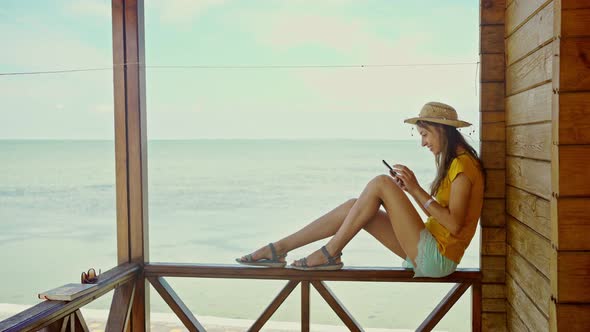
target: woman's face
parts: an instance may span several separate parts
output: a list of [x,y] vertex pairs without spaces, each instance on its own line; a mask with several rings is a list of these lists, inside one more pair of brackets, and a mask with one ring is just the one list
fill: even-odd
[[421,146],[426,147],[435,155],[439,154],[441,149],[440,138],[440,133],[437,127],[427,125],[426,127],[417,126],[418,130],[421,137]]

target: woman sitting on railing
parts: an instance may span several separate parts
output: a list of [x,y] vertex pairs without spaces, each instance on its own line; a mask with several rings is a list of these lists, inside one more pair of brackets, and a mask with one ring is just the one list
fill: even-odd
[[[358,232],[363,228],[389,249],[406,261],[403,266],[413,268],[415,276],[442,277],[454,272],[473,236],[481,213],[485,181],[485,171],[475,150],[465,140],[457,128],[471,126],[467,122],[458,120],[456,111],[449,105],[431,102],[424,105],[418,117],[407,119],[403,122],[416,125],[421,137],[421,145],[430,149],[435,157],[437,174],[428,193],[419,185],[412,171],[404,165],[395,164],[389,175],[379,175],[368,183],[359,198],[349,200],[291,235],[236,260],[239,264],[274,267],[285,267],[287,252],[318,240],[333,236],[327,244],[307,257],[293,262],[290,267],[301,270],[337,270],[342,268],[341,251]],[[410,194],[428,217],[427,222],[423,222],[404,191]],[[385,211],[380,209],[382,204]]]

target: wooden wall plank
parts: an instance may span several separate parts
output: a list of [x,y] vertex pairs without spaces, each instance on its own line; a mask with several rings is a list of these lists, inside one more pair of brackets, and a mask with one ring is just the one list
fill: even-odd
[[482,331],[499,332],[506,331],[506,313],[502,313],[482,312]]
[[505,116],[505,112],[502,111],[498,112],[480,112],[480,129],[481,141],[505,141],[506,137],[505,122],[504,123]]
[[525,124],[552,120],[552,100],[553,92],[551,83],[547,83],[511,96],[506,99],[506,125],[512,125]]
[[505,86],[504,82],[490,82],[488,83],[481,83],[480,111],[484,112],[487,111],[503,111],[505,108]]
[[553,159],[552,171],[558,176],[558,185],[554,184],[553,189],[559,196],[590,196],[590,166],[590,145],[561,145],[554,149],[554,153],[557,153],[556,159]]
[[561,92],[572,91],[590,91],[590,38],[561,38],[555,48],[559,48],[559,79],[552,85]]
[[565,10],[561,11],[561,16],[560,25],[557,31],[562,38],[571,37],[586,37],[590,36],[590,29],[588,28],[590,25],[590,7],[585,9]]
[[505,256],[481,256],[482,282],[487,283],[504,283],[505,279],[505,271],[506,260]]
[[490,54],[495,53],[504,54],[504,25],[482,25],[480,31],[480,54]]
[[507,157],[506,180],[507,183],[515,187],[520,188],[528,192],[549,200],[551,196],[551,162],[534,160],[518,157]]
[[507,306],[507,326],[509,331],[514,332],[530,332],[519,317],[518,316],[515,309],[509,304]]
[[554,281],[552,284],[552,296],[560,303],[590,303],[590,273],[590,252],[578,251],[569,252],[567,251],[556,251],[554,250],[552,254],[551,270]]
[[482,227],[481,229],[482,233],[481,250],[482,255],[506,255],[506,229],[503,227]]
[[518,283],[525,294],[534,302],[544,315],[549,316],[551,297],[551,287],[550,280],[536,269],[535,267],[517,252],[510,247],[509,246],[507,258],[507,273]]
[[485,198],[480,220],[482,226],[501,227],[505,225],[506,221],[505,207],[506,201],[502,198]]
[[552,234],[552,242],[556,249],[561,250],[590,250],[590,241],[588,241],[588,234],[590,234],[590,215],[587,208],[590,206],[590,198],[586,197],[581,198],[553,197],[551,201],[551,206],[552,216],[551,218],[553,231]]
[[505,60],[503,54],[481,54],[481,74],[480,78],[481,82],[503,82],[505,78]]
[[487,312],[485,313],[494,312],[506,312],[506,303],[505,299],[502,299],[496,298],[494,299],[483,299],[482,302],[482,312]]
[[507,299],[512,307],[517,308],[516,313],[517,315],[531,331],[540,332],[549,331],[548,317],[544,316],[534,304],[526,295],[522,290],[515,280],[508,275],[506,278],[507,290]]
[[552,124],[548,121],[547,123],[513,126],[506,128],[506,135],[507,153],[508,155],[532,158],[542,160],[551,161],[551,136]]
[[480,0],[480,25],[495,24],[504,24],[504,15],[506,0]]
[[484,198],[501,198],[505,197],[505,188],[506,174],[506,170],[500,169],[490,169],[485,171],[487,172],[486,176],[486,185],[484,193]]
[[543,6],[551,2],[551,0],[515,0],[506,8],[506,12],[505,25],[506,36],[510,36],[517,28],[521,26],[526,22],[529,17],[533,16],[535,12],[539,11]]
[[552,326],[552,331],[565,331],[572,332],[576,331],[584,332],[588,331],[588,327],[590,326],[590,305],[558,304],[553,303],[552,306],[555,317],[555,327]]
[[547,239],[551,239],[551,207],[550,202],[540,197],[536,196],[514,187],[507,186],[506,193],[506,210],[510,215],[537,232]]
[[510,65],[541,47],[549,42],[554,38],[553,27],[554,6],[552,1],[550,3],[538,12],[532,17],[521,27],[506,39],[506,64]]
[[487,169],[505,169],[506,165],[506,143],[502,141],[497,142],[493,141],[482,141],[480,148],[480,158],[482,159],[484,167]]
[[483,298],[492,298],[499,299],[497,298],[504,299],[506,296],[505,285],[503,284],[483,284],[482,287],[482,292]]
[[508,67],[506,73],[506,85],[507,95],[509,96],[545,83],[551,81],[553,69],[553,43],[550,43],[526,57]]
[[580,93],[571,93],[561,92],[556,96],[558,105],[554,110],[556,113],[554,127],[557,131],[552,138],[560,144],[590,144],[590,92]]
[[523,257],[524,257],[542,273],[548,278],[550,274],[551,248],[550,241],[543,237],[515,219],[509,216],[507,219],[507,241],[509,245]]
[[577,9],[590,8],[590,0],[561,0],[561,6],[562,10],[573,9]]

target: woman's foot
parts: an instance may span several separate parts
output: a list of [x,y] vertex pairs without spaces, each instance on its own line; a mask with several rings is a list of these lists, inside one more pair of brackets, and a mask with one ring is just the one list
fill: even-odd
[[304,258],[294,261],[290,266],[295,269],[304,270],[340,270],[343,266],[341,259],[342,253],[332,256],[328,251],[324,245],[321,249],[314,252],[310,255]]
[[276,247],[273,243],[269,243],[269,244],[250,254],[241,257],[236,259],[237,263],[248,265],[264,266],[275,267],[282,267],[286,265],[286,259],[287,253]]

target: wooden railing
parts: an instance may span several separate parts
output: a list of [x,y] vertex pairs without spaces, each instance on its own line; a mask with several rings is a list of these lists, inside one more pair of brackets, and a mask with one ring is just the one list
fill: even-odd
[[338,271],[300,271],[286,268],[256,268],[231,265],[217,265],[153,263],[145,265],[144,272],[146,277],[182,322],[189,331],[207,331],[165,280],[164,277],[216,278],[233,279],[258,279],[289,280],[285,286],[252,325],[249,331],[259,331],[291,293],[297,285],[301,283],[301,331],[309,331],[310,327],[309,293],[311,284],[336,313],[350,331],[363,331],[362,327],[347,310],[325,283],[325,281],[401,282],[455,283],[456,284],[440,302],[416,330],[421,331],[431,331],[441,319],[469,287],[472,287],[472,331],[481,331],[481,271],[478,269],[464,268],[444,278],[413,278],[413,271],[409,269],[398,268],[348,267]]
[[122,331],[127,321],[134,293],[135,284],[142,267],[138,264],[124,264],[103,273],[99,276],[96,289],[89,293],[72,301],[44,301],[20,313],[0,322],[0,331],[5,332],[38,331],[89,331],[81,312],[80,308],[114,289],[114,293],[110,312],[107,323],[107,331]]
[[[338,271],[301,271],[285,268],[258,268],[230,265],[151,263],[144,266],[144,275],[189,331],[207,331],[166,281],[164,277],[286,280],[287,284],[254,322],[248,331],[259,331],[296,287],[301,283],[301,331],[310,331],[310,286],[316,289],[350,331],[364,331],[361,326],[348,311],[324,281],[401,282],[454,283],[453,287],[416,330],[421,331],[431,331],[468,288],[472,287],[472,331],[481,331],[481,273],[480,269],[463,268],[444,278],[413,278],[413,270],[398,268],[348,267]],[[45,301],[14,316],[0,323],[0,332],[31,331],[88,331],[80,308],[115,288],[111,307],[105,331],[123,331],[129,320],[129,315],[133,301],[135,282],[141,272],[141,266],[137,264],[124,264],[102,274],[99,278],[97,289],[90,293],[71,302],[55,301]]]

